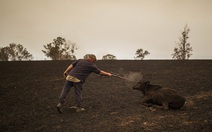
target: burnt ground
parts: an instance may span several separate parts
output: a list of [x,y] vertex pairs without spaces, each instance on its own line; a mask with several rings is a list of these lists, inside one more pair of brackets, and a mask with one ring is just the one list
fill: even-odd
[[[40,61],[18,62],[0,62],[0,131],[4,132],[11,131],[22,131],[26,132],[39,131],[95,131],[193,131],[197,132],[201,131],[206,132],[212,130],[212,60],[193,60],[185,61],[163,60],[125,61],[117,60],[119,61],[99,61],[96,63],[100,69],[115,72],[128,78],[128,82],[114,77],[103,77],[95,74],[91,74],[84,85],[83,94],[83,103],[86,111],[79,113],[74,113],[68,108],[74,104],[74,94],[73,89],[70,91],[64,106],[64,114],[57,113],[56,108],[58,100],[64,81],[63,72],[72,61]],[[181,109],[175,110],[164,110],[142,106],[140,101],[142,97],[141,91],[134,91],[132,87],[142,76],[153,84],[157,84],[175,89],[185,96],[187,100],[185,104]]]

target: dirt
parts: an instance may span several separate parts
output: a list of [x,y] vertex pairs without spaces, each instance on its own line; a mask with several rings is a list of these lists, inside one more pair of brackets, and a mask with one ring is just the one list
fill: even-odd
[[[62,75],[64,71],[72,61],[34,61],[12,62],[0,62],[0,113],[0,131],[4,132],[17,131],[29,132],[36,131],[78,131],[92,132],[95,131],[181,131],[208,132],[212,130],[212,60],[193,60],[185,61],[163,60],[145,60],[141,61],[125,60],[116,60],[112,61],[100,61],[96,62],[98,67],[106,71],[118,73],[128,79],[126,81],[113,77],[104,77],[95,74],[91,74],[84,85],[83,94],[83,104],[86,110],[84,112],[76,113],[70,110],[70,106],[74,105],[74,95],[73,88],[69,93],[63,108],[63,114],[59,114],[56,109],[58,99],[64,83],[64,79]],[[153,84],[157,84],[165,87],[169,87],[175,89],[181,94],[186,97],[186,103],[181,109],[173,110],[165,110],[148,107],[141,105],[141,100],[142,96],[141,92],[133,90],[132,87],[138,80],[144,78]]]

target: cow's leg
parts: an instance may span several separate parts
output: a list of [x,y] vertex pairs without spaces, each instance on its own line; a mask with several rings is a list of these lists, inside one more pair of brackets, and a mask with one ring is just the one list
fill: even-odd
[[151,99],[149,97],[145,96],[144,99],[143,97],[141,101],[142,105],[149,107],[153,105],[149,104],[148,105],[148,101]]
[[146,103],[142,103],[140,104],[148,107],[154,106],[152,104]]
[[153,105],[151,106],[156,108],[168,110],[169,109],[168,104],[169,103],[163,102],[162,101],[162,106],[158,105]]
[[165,107],[157,105],[152,105],[152,107],[162,109]]
[[142,98],[141,102],[144,103],[145,103],[150,100],[150,98],[146,96],[143,98]]

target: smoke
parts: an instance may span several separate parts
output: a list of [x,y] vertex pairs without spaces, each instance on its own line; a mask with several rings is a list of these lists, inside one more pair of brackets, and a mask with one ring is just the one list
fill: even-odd
[[142,79],[143,77],[143,75],[139,72],[128,72],[130,73],[125,73],[124,75],[124,79],[125,77],[128,81],[135,82],[136,82]]
[[133,82],[137,82],[142,79],[143,79],[143,76],[141,72],[135,72],[127,71],[127,72],[122,68],[121,68],[117,71],[117,75],[118,74],[122,76],[128,81]]

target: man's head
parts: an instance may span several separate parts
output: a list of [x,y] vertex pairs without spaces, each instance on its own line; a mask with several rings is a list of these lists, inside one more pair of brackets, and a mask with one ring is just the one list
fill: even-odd
[[93,54],[86,54],[84,57],[84,59],[89,59],[93,61],[91,62],[93,62],[97,61],[96,56]]

